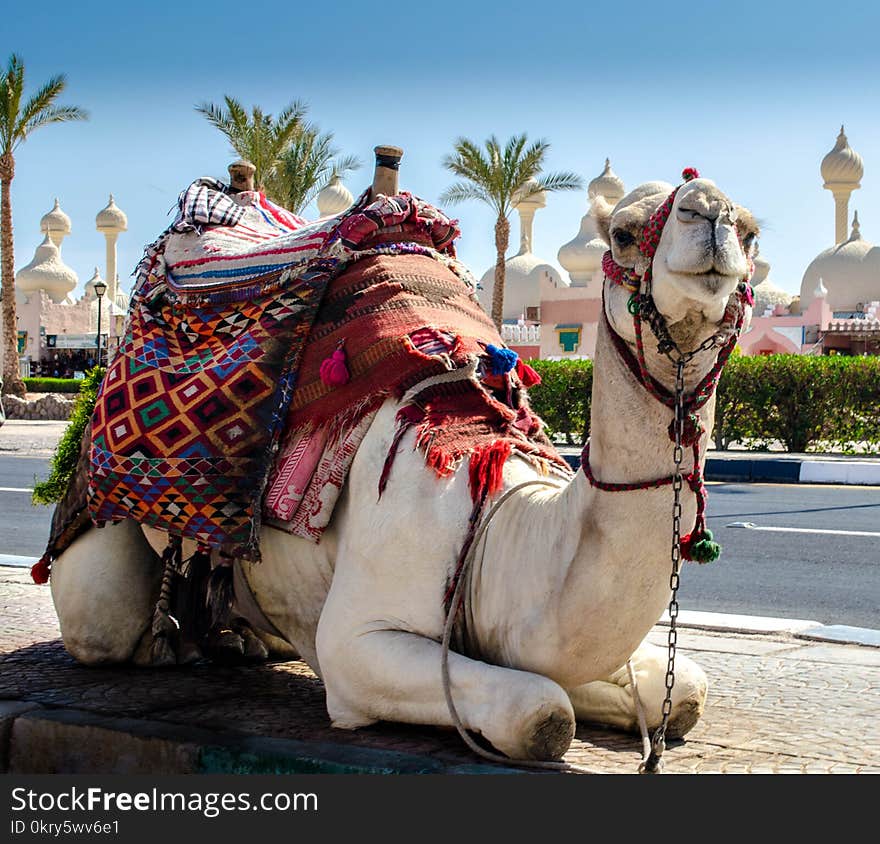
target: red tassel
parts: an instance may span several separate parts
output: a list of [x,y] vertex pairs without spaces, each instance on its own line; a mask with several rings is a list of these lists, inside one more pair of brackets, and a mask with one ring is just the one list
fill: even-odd
[[473,453],[469,465],[469,483],[472,501],[476,502],[483,497],[490,497],[501,489],[503,481],[503,470],[505,463],[511,452],[511,445],[509,441],[499,440],[487,447]]
[[519,359],[516,365],[517,374],[523,386],[527,388],[541,384],[541,376],[531,366]]
[[330,387],[335,387],[342,386],[348,383],[351,377],[347,364],[347,358],[341,342],[335,351],[321,363],[320,370],[320,376],[323,383]]
[[50,575],[50,562],[48,554],[42,557],[31,569],[31,576],[35,584],[41,585],[48,582]]
[[397,427],[379,478],[378,491],[380,499],[385,489],[397,452],[398,447],[401,440],[410,427],[424,418],[424,410],[414,405],[409,405],[399,410],[396,416]]

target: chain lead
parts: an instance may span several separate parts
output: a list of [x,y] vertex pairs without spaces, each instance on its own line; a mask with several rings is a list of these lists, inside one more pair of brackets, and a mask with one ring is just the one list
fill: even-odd
[[679,573],[681,558],[681,493],[683,482],[681,467],[683,460],[682,438],[684,422],[684,370],[686,358],[682,356],[676,362],[676,373],[674,397],[674,462],[675,466],[673,478],[673,533],[671,551],[672,568],[669,583],[671,594],[669,606],[668,660],[665,681],[666,694],[662,706],[662,720],[651,741],[651,752],[639,768],[640,773],[662,773],[662,756],[665,749],[665,737],[672,706],[672,692],[675,680],[674,670],[677,641],[677,620],[679,609],[677,594],[680,583]]

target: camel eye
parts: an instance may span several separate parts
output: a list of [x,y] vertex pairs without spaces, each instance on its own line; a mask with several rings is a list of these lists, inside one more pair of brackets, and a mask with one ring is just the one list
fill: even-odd
[[625,248],[634,244],[635,242],[635,237],[630,232],[623,229],[614,230],[613,237],[616,244],[619,248]]

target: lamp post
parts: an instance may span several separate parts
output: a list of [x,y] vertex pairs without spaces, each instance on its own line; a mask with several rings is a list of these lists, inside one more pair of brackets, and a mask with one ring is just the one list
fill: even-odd
[[101,367],[101,328],[102,306],[102,298],[107,289],[107,285],[104,281],[99,279],[94,285],[94,289],[97,299],[98,310],[97,325],[97,337],[96,341],[97,351],[97,358],[96,365]]

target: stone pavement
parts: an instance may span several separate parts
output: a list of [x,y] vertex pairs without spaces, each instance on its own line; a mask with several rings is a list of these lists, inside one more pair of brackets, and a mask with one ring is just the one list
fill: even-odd
[[[63,650],[48,588],[33,585],[26,570],[0,567],[0,770],[13,773],[358,772],[477,773],[499,770],[471,754],[452,731],[384,723],[352,733],[329,727],[320,681],[299,661],[252,667],[201,666],[166,670],[80,667]],[[664,755],[667,773],[880,773],[880,649],[799,639],[790,634],[754,635],[683,630],[678,637],[683,651],[698,660],[710,677],[710,697],[703,719],[684,741],[672,742]],[[581,725],[566,759],[609,773],[635,773],[641,754],[636,737]],[[650,635],[657,644],[665,643],[665,630],[660,626]]]

